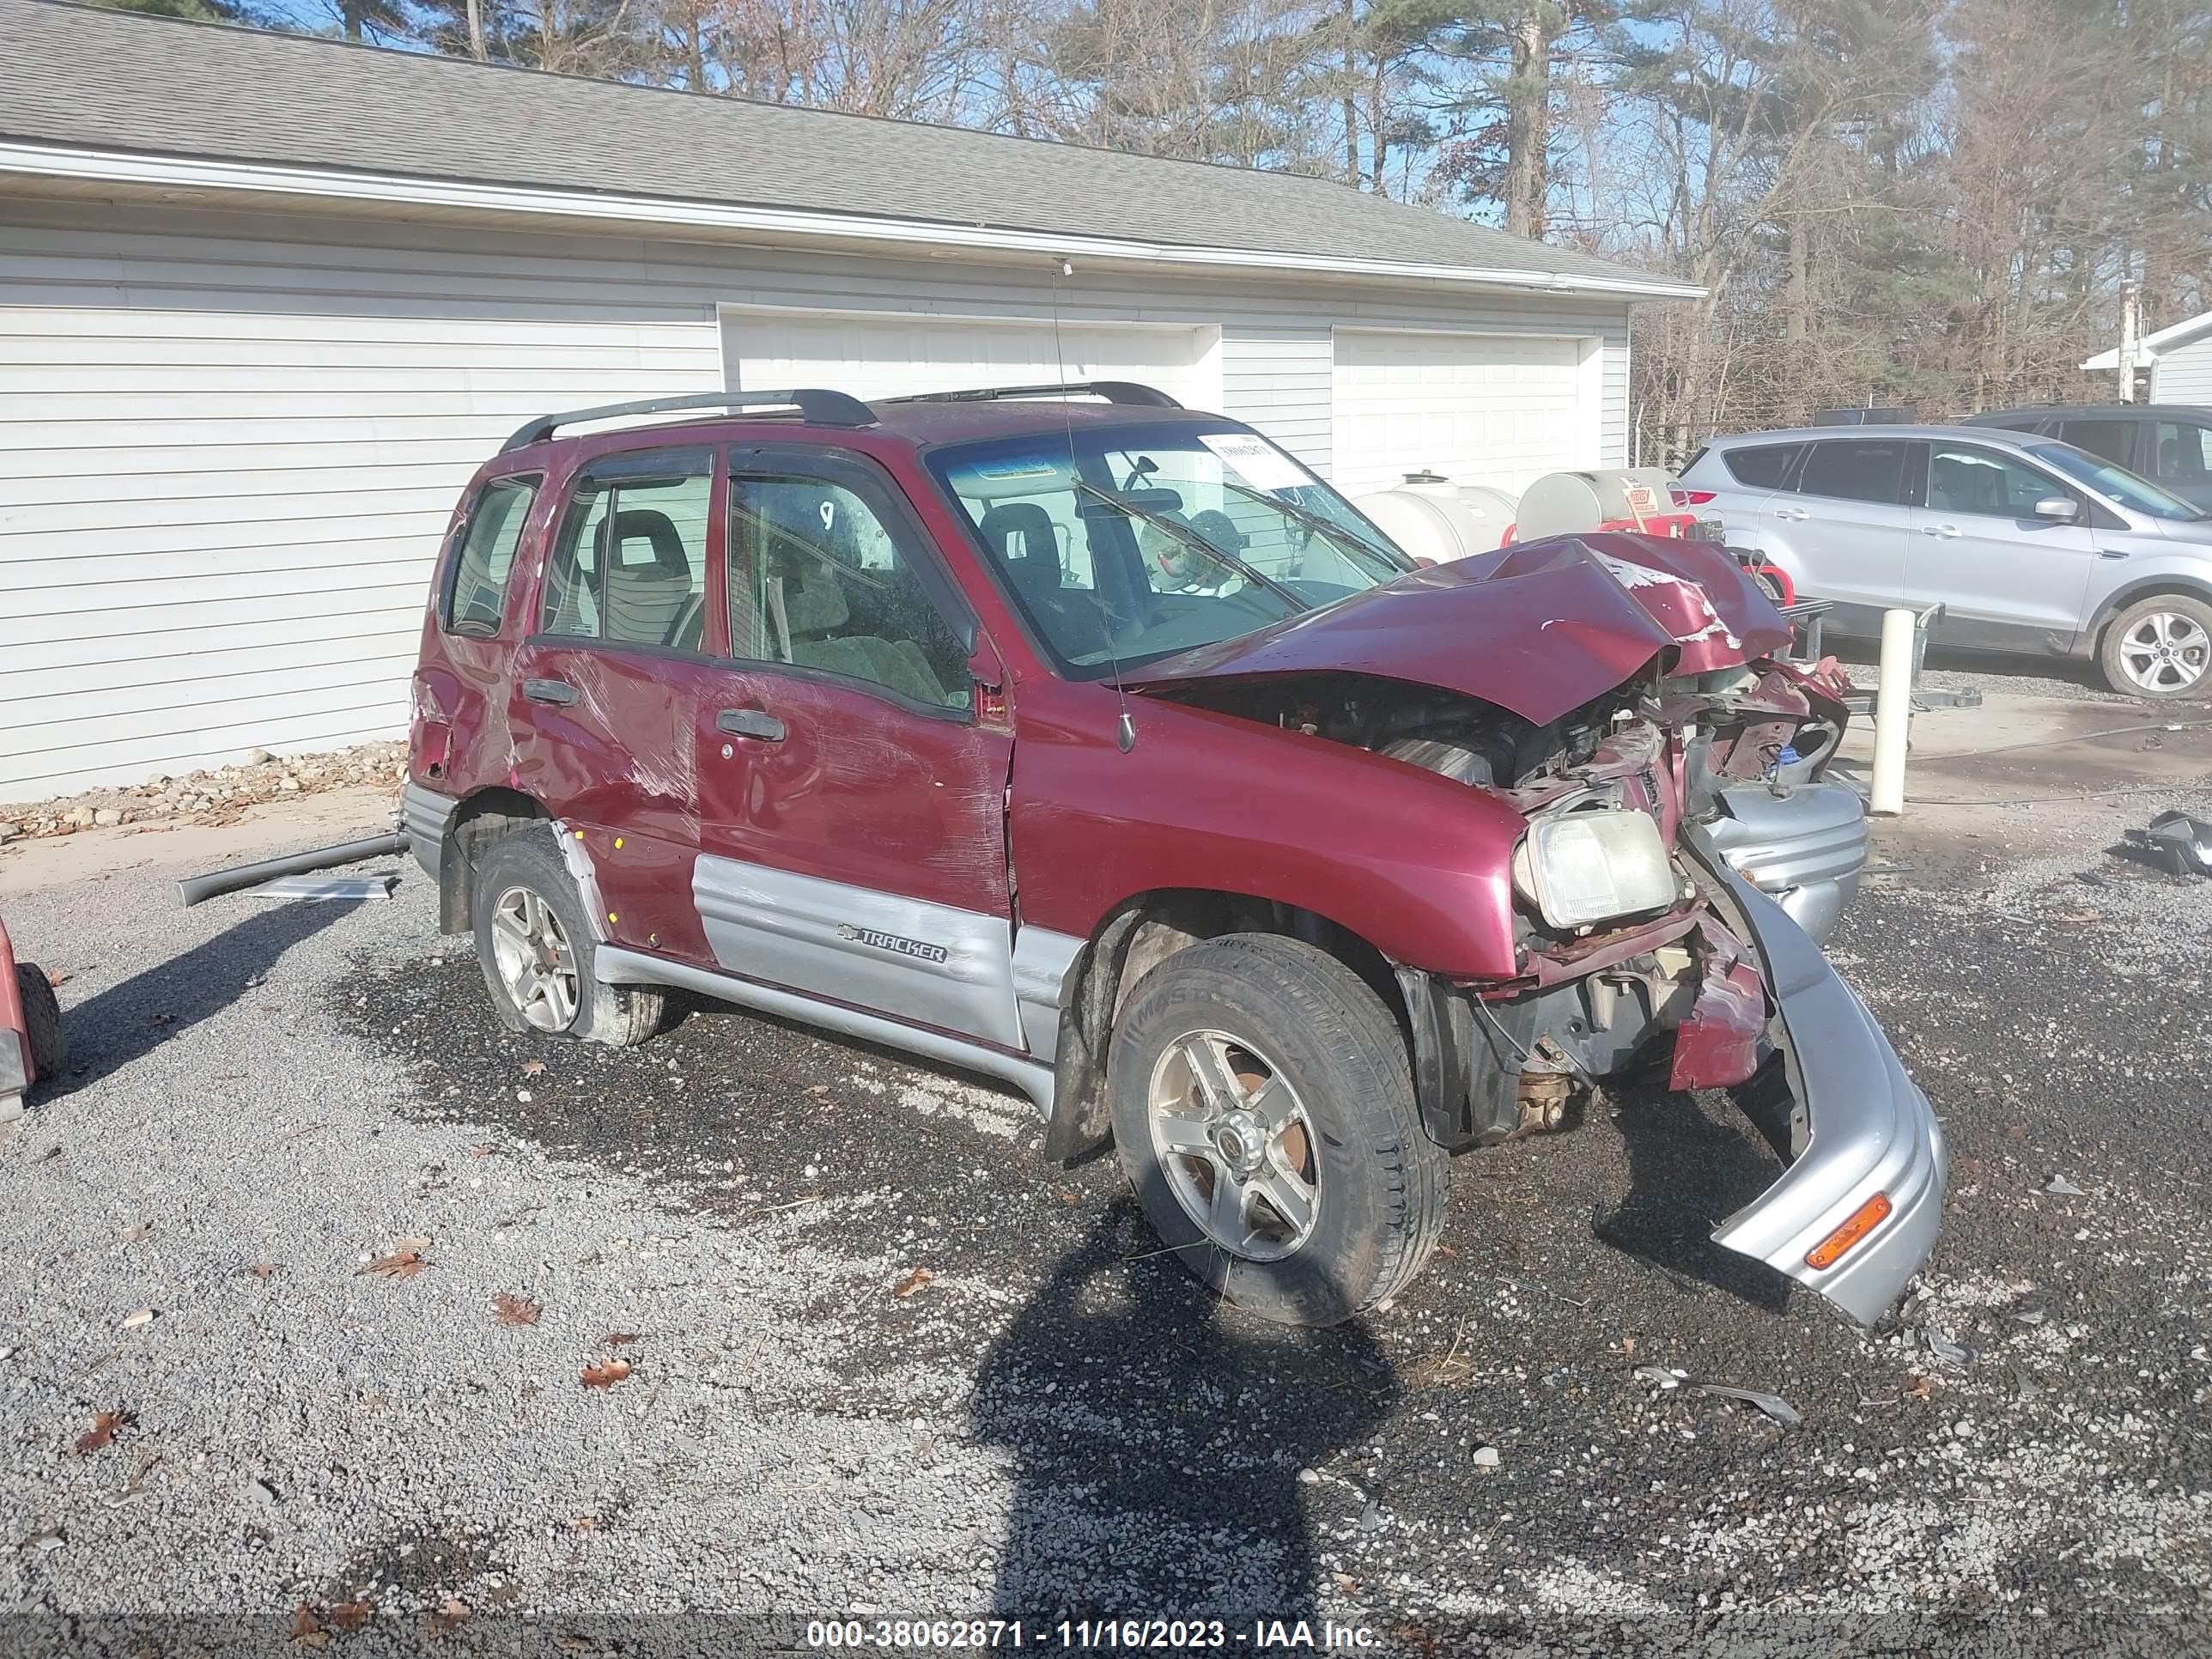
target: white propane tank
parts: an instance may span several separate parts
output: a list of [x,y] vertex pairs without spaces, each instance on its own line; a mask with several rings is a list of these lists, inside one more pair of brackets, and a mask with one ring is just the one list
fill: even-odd
[[1485,485],[1458,485],[1433,472],[1408,473],[1397,487],[1358,497],[1352,504],[1411,556],[1440,563],[1498,549],[1515,520],[1518,501],[1510,493]]
[[1673,513],[1670,476],[1661,468],[1616,468],[1546,474],[1534,481],[1521,498],[1516,540],[1526,542],[1555,535],[1580,533],[1595,530],[1602,525],[1640,522],[1640,518]]

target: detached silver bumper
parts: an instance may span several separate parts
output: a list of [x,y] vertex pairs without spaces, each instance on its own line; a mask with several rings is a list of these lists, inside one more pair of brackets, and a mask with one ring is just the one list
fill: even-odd
[[[1933,1248],[1948,1174],[1943,1135],[1926,1097],[1907,1075],[1879,1025],[1809,939],[1778,904],[1729,869],[1717,867],[1764,966],[1767,986],[1778,1007],[1782,1054],[1793,1105],[1802,1118],[1802,1146],[1781,1179],[1713,1231],[1715,1243],[1764,1261],[1827,1298],[1863,1324],[1870,1324],[1888,1308]],[[1887,1199],[1888,1212],[1827,1267],[1813,1267],[1807,1258],[1879,1194]]]
[[1868,856],[1869,834],[1863,800],[1844,783],[1822,782],[1785,786],[1780,795],[1765,784],[1741,785],[1719,793],[1720,814],[1702,826],[1709,841],[1731,868],[1777,902],[1815,943],[1824,942],[1850,898],[1855,894]]

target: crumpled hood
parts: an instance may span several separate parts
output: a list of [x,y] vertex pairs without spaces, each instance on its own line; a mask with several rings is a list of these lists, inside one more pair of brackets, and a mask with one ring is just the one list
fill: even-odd
[[1367,674],[1437,687],[1481,699],[1540,725],[1632,678],[1664,649],[1680,648],[1679,672],[1710,672],[1781,650],[1790,641],[1789,626],[1728,553],[1716,544],[1618,532],[1548,538],[1416,572],[1251,634],[1165,658],[1127,674],[1129,687],[1158,689],[1207,679],[1330,672]]

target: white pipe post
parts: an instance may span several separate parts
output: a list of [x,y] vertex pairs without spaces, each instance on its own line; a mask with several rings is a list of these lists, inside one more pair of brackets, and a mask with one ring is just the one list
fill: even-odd
[[1880,680],[1875,700],[1874,748],[1869,809],[1875,815],[1894,816],[1902,814],[1917,615],[1911,608],[1894,608],[1883,614],[1880,657]]

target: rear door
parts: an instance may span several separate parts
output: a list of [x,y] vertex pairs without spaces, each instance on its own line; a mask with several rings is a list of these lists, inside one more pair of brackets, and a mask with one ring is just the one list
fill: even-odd
[[714,452],[695,447],[622,452],[586,465],[571,483],[550,539],[535,623],[518,653],[510,708],[520,784],[565,824],[576,858],[596,886],[602,935],[628,945],[696,959],[705,953],[689,899],[700,791],[690,712],[716,659],[709,574],[715,554]]
[[871,461],[850,453],[796,443],[740,449],[730,455],[726,514],[726,621],[731,651],[688,712],[700,783],[699,857],[690,890],[709,952],[721,969],[941,1030],[1018,1048],[1022,1042],[1012,981],[1012,902],[1004,823],[1012,735],[999,705],[983,719],[975,667],[996,659],[897,484]]
[[1794,558],[1799,592],[1852,608],[1836,616],[1833,623],[1849,631],[1863,631],[1872,623],[1873,613],[1906,602],[1906,551],[1913,532],[1911,495],[1917,477],[1915,463],[1922,445],[1898,438],[1840,438],[1814,441],[1798,469],[1796,493],[1771,495],[1764,507]]
[[[2069,642],[2077,628],[2098,550],[2087,498],[2070,485],[2013,454],[1970,443],[1936,440],[1929,444],[1924,505],[1915,511],[1916,534],[1908,564],[1907,586],[1916,605],[1942,603],[1947,609],[1936,635],[1960,643],[2031,648],[2045,635]],[[2035,503],[2052,497],[2074,501],[2078,516],[2070,523],[2039,518]]]

